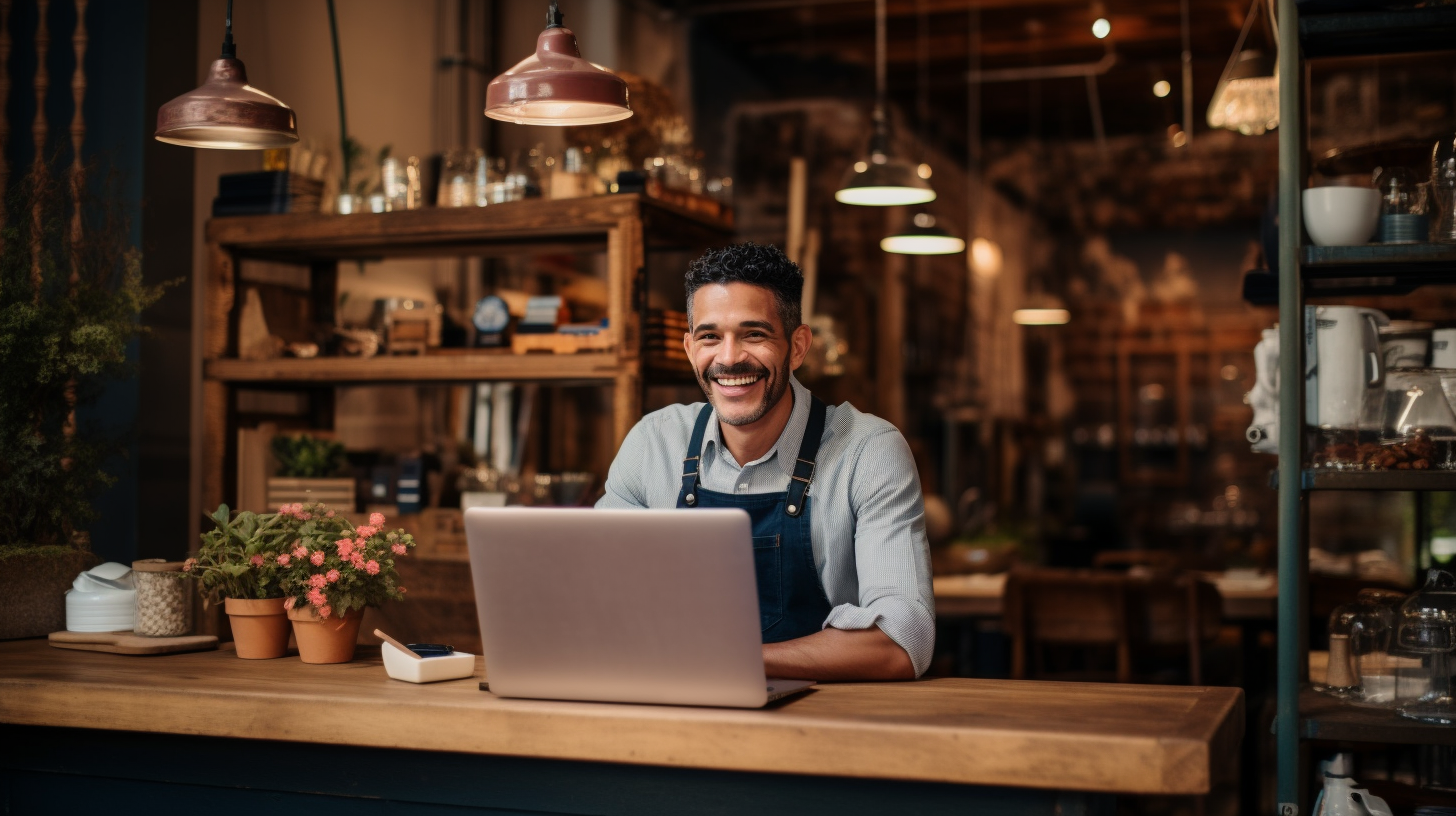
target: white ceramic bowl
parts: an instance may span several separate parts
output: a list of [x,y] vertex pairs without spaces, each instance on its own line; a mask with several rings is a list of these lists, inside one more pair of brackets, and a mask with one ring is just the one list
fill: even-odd
[[380,647],[387,674],[392,678],[413,683],[426,683],[472,677],[475,670],[475,654],[456,652],[450,655],[417,659],[408,655],[386,642]]
[[1375,233],[1380,213],[1380,194],[1376,189],[1362,187],[1326,186],[1303,190],[1302,205],[1304,225],[1314,243],[1319,246],[1350,246],[1367,244]]

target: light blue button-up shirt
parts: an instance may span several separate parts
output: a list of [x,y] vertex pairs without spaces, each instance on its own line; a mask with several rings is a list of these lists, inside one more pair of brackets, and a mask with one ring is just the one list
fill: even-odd
[[[822,626],[850,631],[877,625],[908,653],[918,676],[928,667],[934,647],[934,609],[921,488],[913,456],[903,436],[887,421],[859,411],[847,403],[827,408],[826,425],[810,490],[811,542],[818,573],[832,607]],[[629,433],[611,467],[604,494],[597,508],[675,508],[681,487],[682,466],[693,425],[703,403],[670,406],[647,415]],[[794,378],[789,378],[795,405],[776,446],[758,460],[740,465],[723,443],[716,414],[705,432],[699,478],[703,488],[722,493],[752,494],[785,492],[808,420],[811,393]]]

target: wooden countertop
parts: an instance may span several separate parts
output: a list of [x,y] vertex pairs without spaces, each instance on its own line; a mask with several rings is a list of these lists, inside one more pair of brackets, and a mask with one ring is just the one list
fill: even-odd
[[[937,616],[998,617],[1003,614],[1003,599],[1006,577],[1004,573],[988,574],[944,575],[933,578],[933,590]],[[1222,613],[1225,620],[1234,622],[1271,621],[1276,617],[1278,586],[1272,575],[1255,580],[1236,580],[1219,573],[1206,573],[1206,577],[1216,586],[1222,599]]]
[[40,640],[0,642],[0,723],[263,739],[730,770],[861,777],[1138,794],[1194,794],[1206,792],[1236,768],[1244,718],[1242,693],[1239,689],[950,679],[895,683],[827,684],[759,711],[502,699],[478,690],[478,678],[419,686],[386,677],[377,649],[361,647],[361,658],[349,664],[314,666],[289,658],[261,661],[239,660],[229,651],[141,657],[59,650]]

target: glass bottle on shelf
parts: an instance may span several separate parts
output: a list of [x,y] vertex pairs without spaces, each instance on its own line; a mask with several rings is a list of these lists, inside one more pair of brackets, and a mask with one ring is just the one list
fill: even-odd
[[1356,600],[1336,608],[1329,619],[1329,658],[1326,684],[1316,690],[1360,704],[1383,705],[1393,701],[1395,681],[1389,650],[1395,616],[1394,607],[1405,598],[1401,593],[1378,589],[1361,590]]
[[1437,142],[1432,153],[1432,170],[1429,188],[1436,214],[1429,238],[1436,243],[1456,243],[1456,140],[1449,136]]

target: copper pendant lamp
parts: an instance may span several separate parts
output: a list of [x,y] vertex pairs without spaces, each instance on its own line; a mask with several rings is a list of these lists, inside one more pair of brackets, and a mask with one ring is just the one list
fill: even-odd
[[237,59],[232,34],[232,0],[228,0],[225,36],[220,57],[211,64],[208,77],[203,85],[164,104],[158,111],[155,138],[163,142],[192,147],[222,149],[264,149],[288,147],[298,142],[296,119],[293,110],[276,98],[248,84],[244,64]]
[[920,176],[916,166],[905,160],[893,157],[889,151],[889,129],[885,107],[886,17],[885,0],[876,0],[876,100],[873,114],[874,126],[868,159],[856,162],[845,174],[835,198],[842,203],[865,206],[889,206],[923,204],[935,200],[936,193],[927,180]]
[[551,0],[546,29],[539,35],[535,53],[491,81],[487,87],[487,104],[484,114],[490,118],[520,124],[556,126],[594,125],[618,121],[632,116],[626,82],[613,73],[582,58],[574,33],[563,26],[556,0]]

